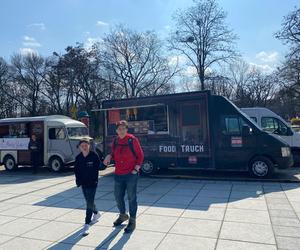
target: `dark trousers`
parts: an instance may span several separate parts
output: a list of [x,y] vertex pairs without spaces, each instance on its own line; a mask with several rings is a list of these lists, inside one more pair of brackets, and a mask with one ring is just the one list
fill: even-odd
[[127,192],[128,199],[129,205],[129,213],[131,218],[136,218],[137,208],[137,187],[138,175],[136,174],[127,174],[125,175],[115,175],[115,181],[114,192],[115,198],[120,214],[125,214],[126,212],[125,202],[124,200],[126,190]]
[[82,187],[83,194],[86,201],[86,213],[85,224],[90,224],[93,212],[95,214],[99,213],[98,212],[94,203],[95,195],[97,187]]
[[33,152],[35,153],[31,153],[31,163],[33,168],[33,172],[37,172],[40,162],[39,158],[39,156],[40,158],[39,153]]

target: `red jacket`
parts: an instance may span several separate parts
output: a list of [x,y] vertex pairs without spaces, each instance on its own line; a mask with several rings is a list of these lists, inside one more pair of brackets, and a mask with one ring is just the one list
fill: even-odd
[[[123,175],[131,173],[134,169],[136,165],[141,165],[143,162],[144,158],[144,154],[139,142],[139,141],[136,137],[131,134],[128,134],[122,139],[118,137],[116,138],[117,142],[115,147],[115,142],[113,141],[111,146],[112,150],[111,154],[112,158],[115,162],[115,173],[118,175]],[[128,145],[128,139],[130,138],[132,139],[134,151],[136,155],[136,158],[133,154]]]

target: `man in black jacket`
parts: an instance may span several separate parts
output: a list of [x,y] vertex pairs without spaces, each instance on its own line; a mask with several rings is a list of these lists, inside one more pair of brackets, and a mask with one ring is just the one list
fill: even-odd
[[83,194],[85,198],[86,202],[86,214],[85,223],[82,234],[85,236],[89,234],[89,228],[90,224],[96,223],[100,217],[100,213],[97,210],[94,202],[98,181],[98,174],[100,162],[98,155],[94,152],[90,150],[90,143],[89,139],[83,139],[79,142],[78,146],[81,152],[76,158],[75,163],[75,171],[76,183],[77,187],[82,187]]
[[36,174],[37,172],[38,167],[40,163],[41,145],[39,141],[37,139],[35,134],[32,134],[31,137],[28,147],[30,151],[31,161],[31,162],[33,169],[33,173]]

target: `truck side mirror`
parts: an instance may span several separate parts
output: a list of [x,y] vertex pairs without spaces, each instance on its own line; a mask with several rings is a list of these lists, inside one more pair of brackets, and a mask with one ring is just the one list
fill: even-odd
[[287,132],[287,136],[292,136],[293,134],[293,133],[292,129],[288,127]]
[[250,135],[251,130],[249,126],[245,125],[243,125],[242,128],[242,135],[246,136]]

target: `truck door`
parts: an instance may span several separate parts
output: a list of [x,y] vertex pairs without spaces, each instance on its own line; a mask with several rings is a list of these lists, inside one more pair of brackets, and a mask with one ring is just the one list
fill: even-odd
[[249,160],[254,154],[257,148],[257,139],[252,127],[247,122],[244,118],[237,114],[238,115],[222,115],[219,120],[220,125],[218,129],[216,141],[216,149],[215,153],[216,161],[216,168],[220,169],[233,170],[247,170]]
[[179,167],[189,167],[210,168],[210,163],[209,158],[210,154],[209,141],[208,120],[207,105],[207,100],[203,98],[195,101],[188,101],[178,103],[178,109],[180,110],[179,121],[179,127],[178,131],[179,137],[179,145],[177,146],[178,162]]
[[48,130],[48,139],[49,137],[48,144],[48,153],[51,155],[56,155],[61,157],[63,162],[65,163],[71,160],[72,160],[72,152],[69,141],[66,135],[66,132],[64,127],[49,127]]

